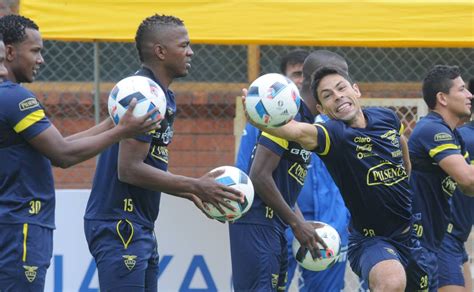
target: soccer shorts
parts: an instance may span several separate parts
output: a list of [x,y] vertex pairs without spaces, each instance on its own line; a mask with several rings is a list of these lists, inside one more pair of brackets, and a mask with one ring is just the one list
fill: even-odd
[[46,272],[49,266],[52,255],[52,250],[53,230],[42,226],[27,224],[0,224],[0,291],[44,291]]
[[303,268],[298,265],[296,260],[293,255],[292,250],[292,243],[294,236],[289,228],[285,231],[288,243],[288,278],[287,291],[297,268],[300,272],[300,277],[298,280],[298,287],[300,292],[313,291],[341,292],[344,288],[344,280],[347,261],[347,245],[341,247],[340,256],[338,262],[328,269],[323,271],[317,272],[311,271]]
[[370,285],[369,280],[369,274],[372,268],[378,263],[385,260],[396,260],[400,262],[405,269],[407,277],[407,282],[406,291],[424,291],[431,290],[436,291],[437,283],[431,282],[432,272],[430,265],[436,265],[436,258],[431,258],[424,249],[421,248],[418,240],[413,233],[402,234],[399,238],[390,238],[377,236],[371,237],[366,237],[354,231],[353,230],[349,237],[348,257],[352,270],[364,281]]
[[446,234],[442,242],[440,249],[438,253],[438,268],[439,266],[438,275],[439,281],[438,285],[440,288],[449,285],[461,286],[464,287],[465,283],[463,273],[463,264],[468,261],[468,256],[463,242],[460,241],[454,237],[450,234]]
[[237,223],[229,225],[230,242],[232,266],[233,287],[235,291],[285,291],[287,280],[288,257],[287,256],[287,244],[284,232],[279,231],[271,226]]
[[159,258],[157,250],[157,244],[153,229],[148,228],[128,220],[109,221],[95,220],[85,220],[84,227],[86,237],[90,251],[95,260],[97,266],[100,290],[105,292],[114,291],[157,291],[158,272]]

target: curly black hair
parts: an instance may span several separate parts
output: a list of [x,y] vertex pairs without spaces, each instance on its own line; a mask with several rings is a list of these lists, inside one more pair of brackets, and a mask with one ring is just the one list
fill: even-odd
[[3,36],[3,40],[6,45],[18,43],[23,42],[26,38],[26,30],[27,28],[36,30],[40,30],[38,26],[35,22],[30,19],[23,16],[17,15],[7,15],[0,18],[0,32]]
[[152,32],[161,26],[184,26],[184,22],[180,19],[176,17],[172,16],[155,14],[155,15],[145,18],[139,26],[136,33],[135,40],[137,50],[141,62],[144,62],[143,44],[146,42],[149,37],[151,32]]

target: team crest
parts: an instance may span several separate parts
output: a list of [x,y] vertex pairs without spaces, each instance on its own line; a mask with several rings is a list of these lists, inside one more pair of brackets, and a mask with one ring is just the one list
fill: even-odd
[[34,281],[36,277],[37,273],[36,270],[39,268],[36,266],[25,266],[27,265],[23,266],[25,270],[25,275],[27,279],[30,283]]
[[271,282],[272,286],[272,288],[276,288],[278,284],[278,280],[279,276],[278,274],[271,274],[272,278]]
[[136,263],[136,260],[134,260],[138,257],[134,255],[123,255],[124,261],[125,266],[131,271],[134,267]]

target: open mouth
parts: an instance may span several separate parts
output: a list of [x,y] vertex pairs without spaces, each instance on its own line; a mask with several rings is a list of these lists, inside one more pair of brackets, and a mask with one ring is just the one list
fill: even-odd
[[352,105],[348,102],[345,102],[343,103],[336,108],[336,112],[342,112],[348,110],[351,106]]

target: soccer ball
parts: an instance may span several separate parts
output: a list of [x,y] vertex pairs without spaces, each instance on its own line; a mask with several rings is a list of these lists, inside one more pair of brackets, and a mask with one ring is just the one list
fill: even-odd
[[298,111],[300,104],[300,95],[298,89],[294,83],[283,75],[274,73],[270,73],[259,77],[249,87],[245,103],[245,107],[249,117],[255,123],[267,127],[278,127],[287,123],[295,117]]
[[158,84],[149,78],[142,76],[130,76],[119,81],[110,92],[108,100],[108,111],[115,124],[119,123],[120,119],[126,112],[132,99],[137,98],[137,103],[133,111],[133,115],[137,117],[142,116],[157,107],[159,110],[150,117],[153,119],[162,117],[165,115],[166,107],[166,95]]
[[[322,259],[313,260],[310,252],[308,250],[302,262],[297,262],[304,268],[313,271],[321,271],[326,269],[330,267],[336,263],[338,259],[340,253],[341,241],[340,237],[336,229],[329,225],[323,222],[315,221],[313,222],[323,224],[323,227],[317,228],[315,230],[318,234],[324,241],[328,247],[327,251],[318,244],[320,247],[320,251]],[[292,243],[292,248],[293,254],[296,259],[296,254],[299,248],[300,248],[300,244],[295,237]]]
[[223,207],[225,214],[220,213],[212,204],[205,202],[203,203],[205,212],[212,217],[220,221],[235,221],[244,215],[250,208],[253,202],[254,196],[254,190],[253,185],[249,177],[244,172],[237,168],[232,166],[222,166],[212,170],[211,172],[224,169],[224,173],[214,179],[221,184],[229,186],[238,190],[244,194],[244,203],[242,203],[226,199],[225,200],[235,208],[235,212],[225,207]]

